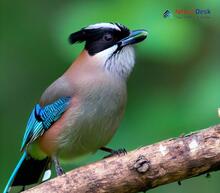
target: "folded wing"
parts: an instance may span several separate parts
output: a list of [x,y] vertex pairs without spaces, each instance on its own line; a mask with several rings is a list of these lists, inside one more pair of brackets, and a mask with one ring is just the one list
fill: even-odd
[[22,151],[31,143],[36,140],[39,136],[43,135],[44,132],[50,128],[52,124],[58,120],[66,110],[70,102],[71,97],[62,97],[60,98],[54,102],[43,107],[42,107],[38,104],[35,105],[34,109],[33,109],[27,124],[25,133],[23,139],[22,143],[21,150]]

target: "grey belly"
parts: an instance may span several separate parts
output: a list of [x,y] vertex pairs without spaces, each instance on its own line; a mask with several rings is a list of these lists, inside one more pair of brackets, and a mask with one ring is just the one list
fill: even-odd
[[118,126],[122,116],[123,112],[124,106],[118,98],[109,97],[105,98],[102,98],[98,100],[88,100],[81,105],[76,108],[72,109],[68,116],[64,130],[63,134],[59,137],[59,146],[57,154],[62,159],[71,159],[90,153],[94,152],[101,147],[106,145],[110,140],[114,134]]

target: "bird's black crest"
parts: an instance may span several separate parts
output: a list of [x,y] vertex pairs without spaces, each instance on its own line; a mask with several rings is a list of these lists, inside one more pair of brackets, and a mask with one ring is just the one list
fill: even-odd
[[[85,27],[87,28],[82,28],[81,30],[71,34],[69,37],[69,41],[71,45],[72,44],[79,42],[80,43],[84,41],[86,42],[85,44],[85,48],[91,56],[116,44],[118,41],[125,37],[129,35],[130,33],[129,29],[122,25],[117,23],[110,23],[110,25],[114,26],[115,24],[115,29],[113,26],[112,28],[107,26],[102,26],[94,28],[90,27],[91,28]],[[106,41],[102,38],[107,34],[111,34],[112,38],[113,37],[111,41]]]
[[70,44],[73,44],[77,42],[81,42],[85,41],[86,36],[85,31],[86,30],[82,29],[81,30],[71,34],[69,37],[69,40]]

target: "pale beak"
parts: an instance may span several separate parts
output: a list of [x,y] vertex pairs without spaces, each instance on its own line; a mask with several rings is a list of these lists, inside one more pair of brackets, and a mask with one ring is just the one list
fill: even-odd
[[144,30],[134,30],[132,31],[131,31],[129,36],[124,38],[117,43],[119,47],[123,47],[129,45],[138,43],[144,40],[144,38],[145,40],[148,34],[148,32]]

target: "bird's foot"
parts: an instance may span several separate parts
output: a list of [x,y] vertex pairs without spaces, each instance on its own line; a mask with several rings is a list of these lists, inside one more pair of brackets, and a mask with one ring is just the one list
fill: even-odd
[[103,158],[106,158],[114,156],[119,156],[124,155],[128,152],[123,148],[121,148],[117,150],[114,150],[108,155]]
[[54,163],[57,176],[61,176],[61,175],[65,174],[65,173],[59,162],[59,161],[56,156],[53,156],[52,159]]
[[110,148],[104,147],[103,147],[99,149],[105,151],[109,153],[111,153],[103,158],[113,157],[111,156],[115,156],[118,155],[116,156],[124,155],[128,152],[124,149],[126,148],[121,148],[117,150],[114,150]]
[[55,168],[57,176],[61,176],[61,175],[65,174],[65,173],[62,167],[60,166],[56,167]]

